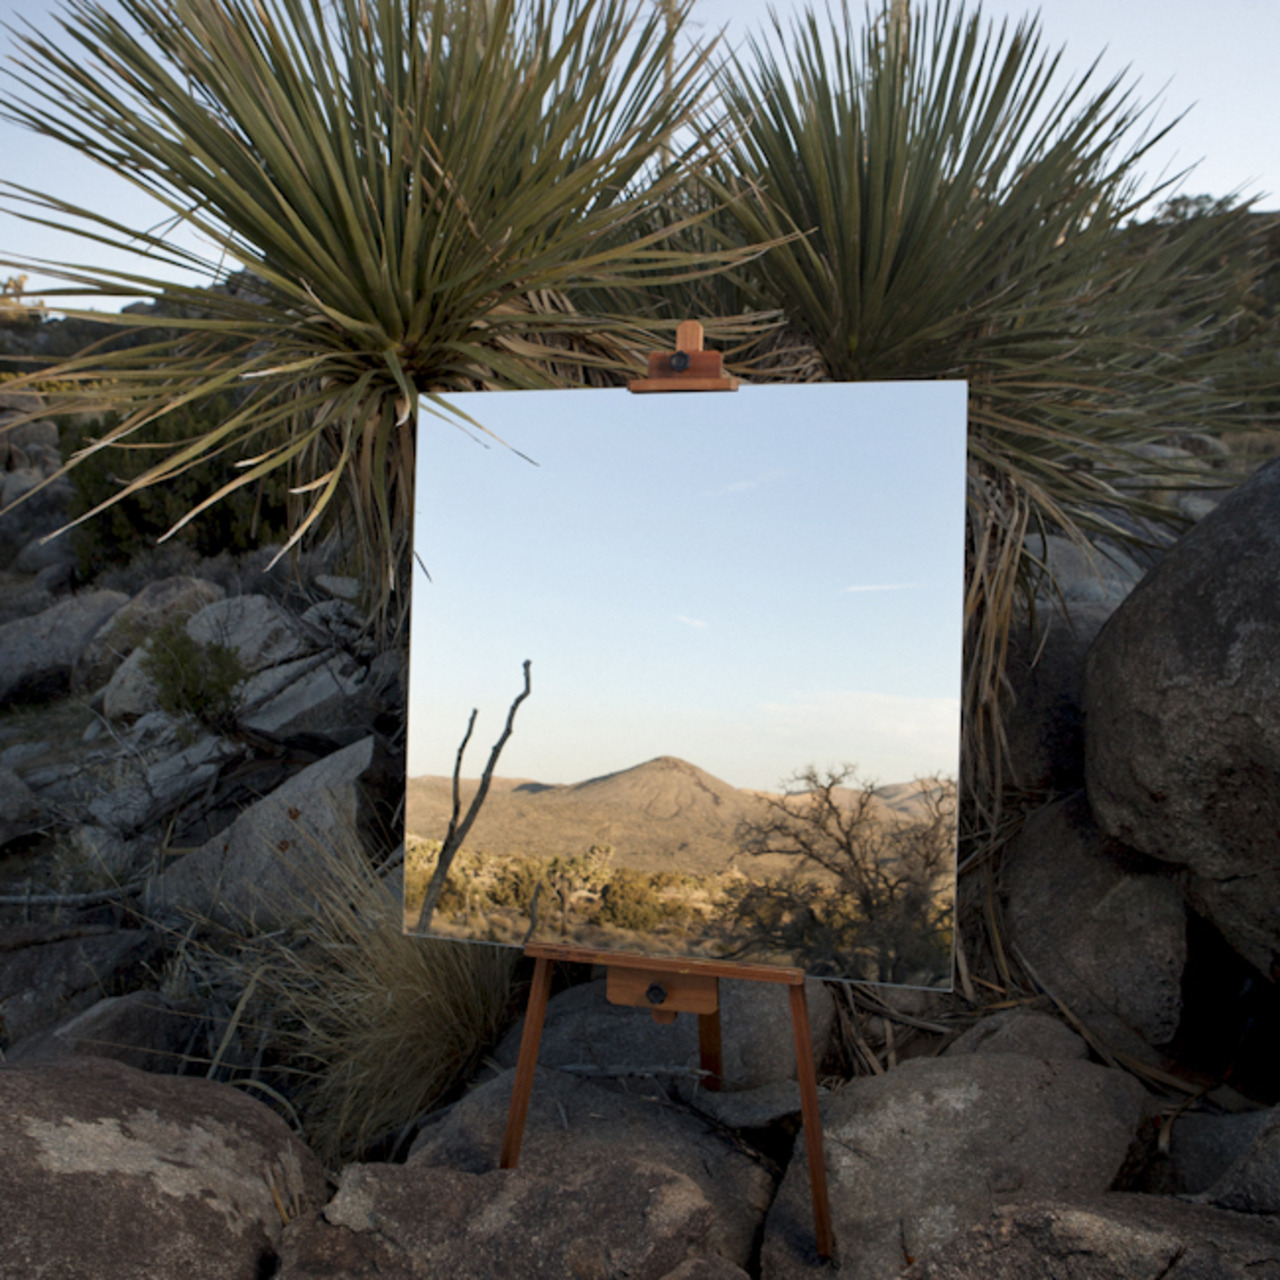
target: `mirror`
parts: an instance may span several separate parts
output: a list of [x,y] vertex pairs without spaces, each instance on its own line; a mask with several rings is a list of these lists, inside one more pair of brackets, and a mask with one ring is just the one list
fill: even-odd
[[[411,933],[520,946],[531,939],[621,952],[795,965],[824,978],[949,988],[955,887],[955,787],[959,763],[967,388],[960,381],[746,386],[732,393],[636,395],[620,389],[464,394],[449,402],[497,438],[424,412],[419,423],[409,699],[405,927]],[[512,723],[474,825],[440,857],[454,811],[452,776],[473,709],[478,711],[459,775],[457,820],[464,819],[509,716]]]

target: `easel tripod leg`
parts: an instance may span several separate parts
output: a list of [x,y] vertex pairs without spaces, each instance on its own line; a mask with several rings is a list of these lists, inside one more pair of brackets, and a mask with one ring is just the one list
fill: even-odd
[[540,957],[536,959],[510,1104],[507,1124],[500,1159],[500,1168],[514,1170],[518,1161],[536,1067],[541,1034],[549,995],[552,961],[546,958]]
[[789,987],[803,1125],[814,1213],[817,1252],[821,1258],[830,1259],[833,1254],[833,1235],[827,1184],[821,1120],[818,1101],[816,1071],[813,1057],[811,1031],[804,985],[800,983]]

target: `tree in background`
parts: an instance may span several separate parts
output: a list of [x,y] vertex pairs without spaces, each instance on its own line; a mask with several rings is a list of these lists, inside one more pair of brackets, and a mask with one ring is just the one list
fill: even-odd
[[752,884],[739,900],[734,932],[743,937],[736,954],[782,953],[811,974],[873,982],[936,985],[950,980],[956,858],[955,784],[938,778],[921,781],[918,814],[910,817],[887,809],[868,785],[860,784],[851,767],[820,773],[811,766],[796,774],[784,795],[765,798],[763,816],[744,823],[737,836],[742,850],[751,855],[783,855],[796,861],[793,874]]

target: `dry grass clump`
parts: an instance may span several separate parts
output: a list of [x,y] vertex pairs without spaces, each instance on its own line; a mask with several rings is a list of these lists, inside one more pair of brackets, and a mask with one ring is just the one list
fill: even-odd
[[298,846],[298,881],[306,886],[306,900],[296,900],[294,928],[253,938],[230,960],[244,982],[246,1022],[267,1027],[282,1070],[301,1081],[292,1098],[302,1116],[305,1138],[328,1166],[359,1156],[378,1137],[410,1123],[464,1081],[503,1027],[517,953],[510,949],[405,936],[398,885],[372,868],[354,833],[338,831],[326,843],[312,842]]

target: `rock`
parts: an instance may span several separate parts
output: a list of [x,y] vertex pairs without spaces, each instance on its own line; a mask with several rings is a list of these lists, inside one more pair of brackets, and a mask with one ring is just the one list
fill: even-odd
[[254,1280],[273,1273],[276,1247],[282,1234],[282,1212],[308,1210],[324,1199],[324,1178],[318,1161],[273,1112],[240,1090],[206,1080],[148,1074],[118,1062],[95,1058],[69,1064],[0,1065],[0,1200],[5,1206],[4,1250],[0,1254],[0,1280],[137,1280]]
[[1088,1058],[1088,1048],[1084,1040],[1056,1017],[1029,1009],[1006,1009],[985,1017],[970,1027],[945,1050],[944,1056],[991,1053],[1024,1055],[1044,1059],[1084,1060]]
[[206,916],[224,924],[270,930],[282,926],[307,897],[304,871],[308,841],[325,841],[335,829],[359,830],[363,813],[360,781],[374,762],[374,739],[370,737],[333,753],[301,771],[244,812],[227,829],[187,855],[152,882],[148,890],[148,907],[172,907]]
[[1185,910],[1179,892],[1160,864],[1140,857],[1097,832],[1082,792],[1035,811],[1005,851],[1002,874],[1008,900],[1007,921],[1010,937],[1045,987],[1113,1048],[1158,1064],[1154,1047],[1167,1044],[1177,1031],[1182,1005],[1181,981],[1187,955]]
[[[33,539],[55,532],[66,523],[67,513],[73,492],[70,482],[64,477],[47,484],[37,492],[31,492],[30,486],[24,489],[29,495],[20,505],[9,511],[3,511],[6,482],[4,474],[0,473],[0,567],[7,567],[22,548]],[[29,468],[31,476],[40,477],[39,469]],[[8,474],[25,474],[17,471]]]
[[68,690],[72,665],[94,634],[128,600],[122,593],[111,591],[94,591],[80,594],[57,604],[34,617],[25,618],[0,626],[0,707],[18,700],[35,701],[56,696]]
[[42,472],[36,467],[30,465],[30,460],[23,454],[22,459],[27,465],[0,474],[0,509],[18,500],[38,487],[45,478]]
[[155,991],[136,991],[125,995],[105,998],[57,1026],[27,1037],[5,1052],[9,1063],[57,1061],[79,1056],[110,1058],[141,1070],[175,1074],[192,1039],[193,1025],[192,1014]]
[[252,677],[244,686],[238,722],[246,727],[282,738],[304,733],[317,735],[343,746],[369,734],[371,727],[359,696],[364,676],[358,663],[342,654],[322,659],[306,658],[277,666]]
[[[801,1115],[801,1101],[798,1082],[794,1080],[784,1080],[744,1090],[709,1091],[695,1088],[678,1088],[682,1097],[704,1115],[731,1129],[765,1129],[784,1117]],[[828,1090],[820,1086],[818,1092],[820,1098],[827,1096]]]
[[325,1214],[328,1223],[374,1234],[411,1256],[420,1273],[454,1277],[552,1277],[618,1274],[659,1280],[689,1258],[716,1254],[741,1267],[747,1262],[773,1189],[772,1177],[746,1149],[686,1112],[541,1068],[537,1071],[517,1170],[497,1169],[514,1074],[510,1071],[473,1090],[417,1140],[405,1166],[350,1166]]
[[0,411],[4,412],[6,417],[14,418],[18,415],[37,413],[46,408],[43,396],[34,392],[0,391]]
[[1245,1213],[1280,1215],[1280,1107],[1276,1107],[1266,1118],[1259,1131],[1246,1148],[1219,1178],[1196,1198],[1199,1202]]
[[98,872],[104,873],[120,883],[126,883],[133,868],[136,848],[128,844],[115,830],[92,824],[83,824],[71,829],[68,836],[68,842],[84,862]]
[[1087,551],[1065,536],[1051,534],[1045,539],[1035,533],[1024,540],[1027,551],[1045,564],[1057,585],[1056,593],[1046,579],[1037,593],[1043,606],[1058,599],[1070,606],[1082,604],[1101,604],[1113,609],[1126,598],[1143,576],[1143,571],[1127,553],[1112,545],[1100,544]]
[[1205,1191],[1221,1178],[1243,1155],[1273,1117],[1273,1113],[1253,1111],[1220,1115],[1192,1113],[1178,1117],[1172,1127],[1170,1138],[1170,1153],[1177,1192],[1194,1194]]
[[14,572],[36,574],[54,567],[69,566],[73,569],[76,564],[76,555],[68,537],[64,536],[45,541],[41,538],[34,538],[25,544],[13,561],[12,568]]
[[209,604],[225,599],[225,590],[216,584],[190,575],[179,575],[150,583],[127,603],[87,646],[73,673],[73,690],[90,691],[106,683],[129,655],[133,653],[150,634],[172,619],[190,617]]
[[187,625],[188,635],[201,644],[217,643],[234,649],[249,672],[253,673],[305,655],[315,649],[304,632],[284,609],[264,595],[246,595],[223,600],[207,606],[191,618]]
[[[644,1010],[607,1003],[604,979],[568,988],[549,1001],[539,1052],[539,1064],[548,1067],[583,1065],[609,1070],[632,1068],[646,1073],[663,1066],[682,1072],[700,1066],[697,1015],[679,1014],[674,1025],[659,1025]],[[782,984],[720,980],[723,1079],[725,1090],[754,1089],[797,1077],[788,991]],[[809,978],[806,989],[816,1062],[824,1057],[834,1017],[834,1003],[824,983]],[[513,1067],[518,1060],[523,1018],[505,1036],[492,1055],[502,1067]]]
[[330,574],[318,574],[315,578],[315,585],[335,599],[343,601],[353,601],[358,598],[360,591],[359,581],[355,578]]
[[1006,1207],[901,1273],[902,1280],[1091,1280],[1276,1280],[1280,1275],[1280,1228],[1248,1217],[1181,1203],[1170,1198],[1130,1194],[1112,1194],[1081,1203],[1044,1203]]
[[333,599],[320,602],[310,607],[301,615],[300,622],[316,631],[324,644],[345,647],[355,645],[359,640],[364,629],[364,621],[358,610],[344,600]]
[[1265,465],[1174,545],[1101,632],[1086,662],[1086,776],[1090,802],[1102,829],[1127,844],[1189,870],[1189,899],[1248,961],[1265,973],[1280,972],[1280,685],[1280,459]]
[[[925,1258],[1005,1202],[1051,1197],[1072,1199],[1105,1192],[1121,1166],[1141,1116],[1145,1093],[1133,1077],[1082,1061],[1043,1061],[1016,1055],[970,1054],[957,1057],[911,1060],[881,1076],[857,1078],[823,1103],[825,1148],[836,1241],[843,1271],[854,1280],[878,1280],[898,1274],[908,1257]],[[762,1280],[783,1280],[809,1274],[815,1257],[811,1200],[802,1136],[767,1219],[762,1257]]]
[[77,569],[76,561],[63,561],[47,565],[36,573],[32,586],[35,590],[47,592],[52,598],[66,595],[75,585]]
[[[56,453],[59,449],[59,434],[57,426],[53,421],[46,419],[38,419],[16,425],[8,426],[6,422],[0,421],[0,431],[9,443],[25,449],[32,447],[51,449]],[[10,422],[15,420],[6,413]]]
[[148,930],[122,930],[103,925],[25,925],[0,928],[0,1049],[53,1026],[96,1003],[104,995],[119,994],[140,985],[146,966],[159,952],[158,936]]
[[662,1280],[750,1280],[749,1273],[716,1255],[688,1259],[666,1275]]
[[15,839],[39,830],[45,819],[43,807],[28,787],[10,768],[0,766],[0,847]]
[[1005,717],[1004,728],[1008,740],[1010,765],[1018,785],[1031,790],[1072,790],[1084,784],[1083,676],[1086,653],[1115,606],[1102,603],[1074,603],[1068,616],[1051,604],[1037,612],[1039,632],[1034,635],[1027,620],[1012,628],[1005,671],[1015,698]]
[[137,648],[115,669],[103,692],[102,714],[111,721],[128,723],[157,710],[159,706],[159,696],[155,683],[144,667],[144,660],[148,651],[146,645]]
[[218,775],[224,762],[237,753],[237,747],[227,739],[206,735],[190,746],[163,754],[153,763],[147,765],[139,782],[117,786],[87,803],[88,813],[97,823],[120,836],[133,835],[205,790]]

